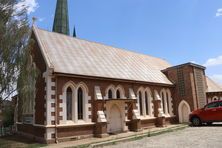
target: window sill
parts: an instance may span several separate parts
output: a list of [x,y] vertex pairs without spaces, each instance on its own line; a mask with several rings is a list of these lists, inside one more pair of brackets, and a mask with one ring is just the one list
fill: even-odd
[[150,116],[140,116],[140,119],[143,120],[156,119],[156,117]]
[[167,118],[176,117],[176,115],[172,115],[166,114],[168,115],[164,115],[166,119]]
[[93,125],[96,123],[92,122],[80,122],[76,123],[72,122],[68,122],[67,124],[60,124],[56,126],[59,127],[68,127],[81,126]]

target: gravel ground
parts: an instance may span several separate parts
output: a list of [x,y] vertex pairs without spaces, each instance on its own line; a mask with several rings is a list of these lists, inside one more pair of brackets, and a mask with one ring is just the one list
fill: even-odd
[[139,140],[123,143],[119,143],[116,145],[107,146],[106,148],[157,148],[222,148],[222,124],[219,124],[210,126],[194,127],[189,127],[183,130],[167,133],[161,135],[150,137],[144,138]]

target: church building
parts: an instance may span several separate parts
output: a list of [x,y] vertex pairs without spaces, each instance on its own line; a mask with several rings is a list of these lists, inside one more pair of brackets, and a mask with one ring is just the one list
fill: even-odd
[[63,141],[93,137],[98,137],[102,138],[111,134],[132,131],[137,132],[146,129],[156,127],[163,127],[171,124],[188,122],[189,113],[195,109],[204,107],[210,101],[222,99],[222,88],[205,75],[205,67],[193,63],[189,63],[173,66],[166,61],[162,59],[117,48],[81,39],[76,36],[75,28],[71,37],[69,34],[69,30],[68,7],[67,0],[57,0],[56,10],[53,28],[52,32],[41,29],[34,25],[32,29],[32,33],[31,37],[34,41],[32,53],[32,59],[39,71],[38,77],[36,81],[36,96],[22,105],[19,97],[17,107],[18,111],[25,107],[30,108],[25,112],[18,112],[16,125],[18,133],[34,138],[40,142],[49,143],[54,143]]

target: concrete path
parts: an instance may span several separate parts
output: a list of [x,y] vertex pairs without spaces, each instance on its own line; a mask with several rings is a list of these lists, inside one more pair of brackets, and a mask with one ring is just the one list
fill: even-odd
[[76,147],[85,145],[86,146],[95,147],[103,145],[106,145],[108,141],[108,143],[112,143],[116,141],[128,141],[127,139],[131,137],[133,138],[136,136],[140,137],[138,136],[146,135],[146,137],[148,133],[158,133],[170,130],[171,129],[179,128],[183,128],[187,126],[186,125],[182,125],[179,124],[175,125],[168,125],[167,127],[163,128],[155,128],[144,130],[140,132],[131,132],[123,133],[115,135],[112,135],[108,137],[104,138],[91,138],[79,140],[66,142],[61,143],[57,144],[52,144],[45,147],[43,148],[57,148],[72,147]]
[[149,137],[144,138],[139,140],[123,143],[120,143],[116,145],[111,145],[104,148],[156,148],[222,148],[222,124],[218,124],[216,125],[209,126],[195,127],[189,127],[183,130],[162,134],[157,136]]

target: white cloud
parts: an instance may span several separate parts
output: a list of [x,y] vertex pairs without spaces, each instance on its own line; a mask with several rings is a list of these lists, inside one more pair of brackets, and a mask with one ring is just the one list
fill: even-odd
[[44,18],[39,18],[37,20],[40,22],[42,22],[46,19]]
[[216,74],[209,77],[214,80],[216,82],[220,83],[221,87],[222,85],[222,74]]
[[15,7],[16,10],[20,11],[25,8],[27,9],[27,13],[29,14],[35,12],[35,11],[39,6],[37,2],[35,1],[37,0],[22,0],[16,4]]
[[194,61],[189,61],[194,64],[200,64],[198,62]]
[[205,66],[207,67],[214,66],[222,65],[222,56],[217,56],[219,57],[213,58],[208,59],[204,65]]
[[216,17],[218,17],[222,16],[222,8],[221,8],[219,9],[218,9],[216,13]]

